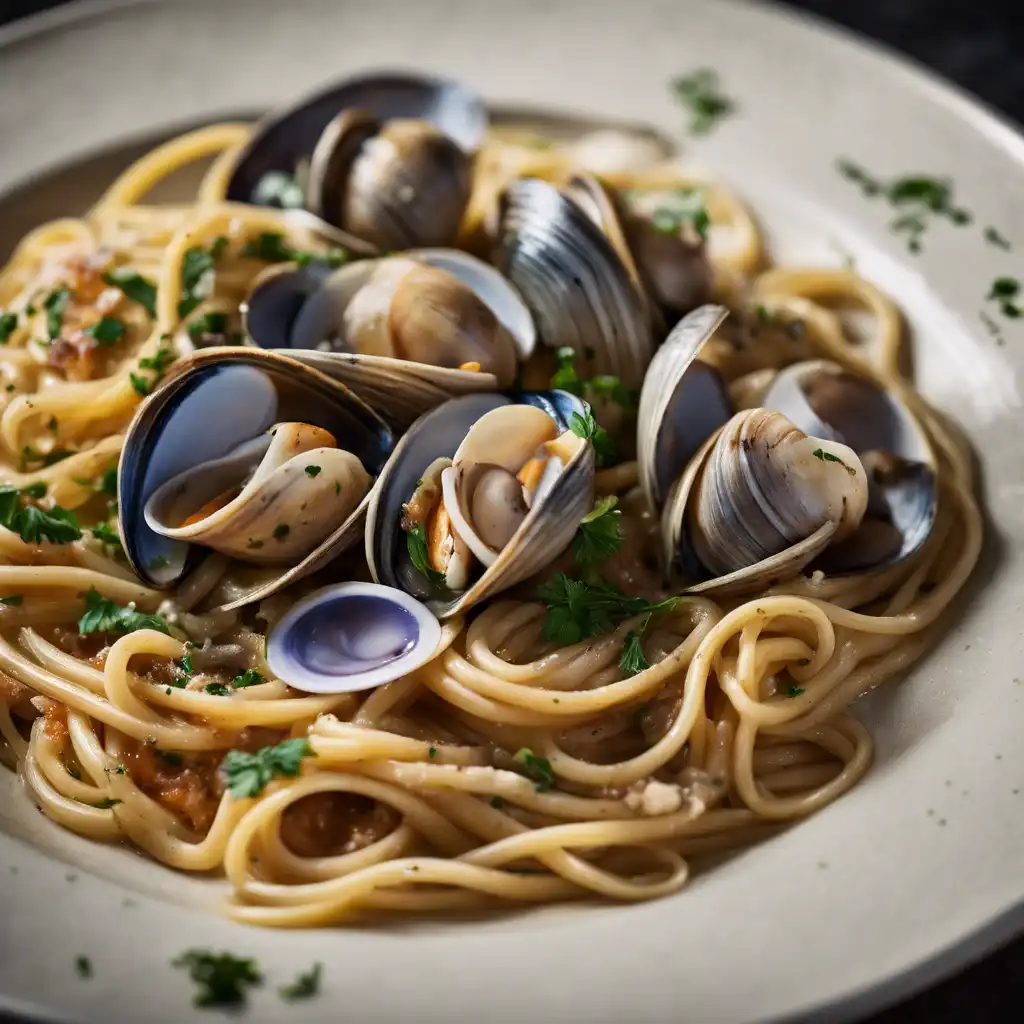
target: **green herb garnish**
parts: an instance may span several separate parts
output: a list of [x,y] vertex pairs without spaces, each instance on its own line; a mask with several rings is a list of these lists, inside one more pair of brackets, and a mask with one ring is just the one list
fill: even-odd
[[301,266],[316,262],[325,264],[330,267],[339,267],[351,258],[349,253],[341,248],[332,248],[322,254],[296,249],[286,244],[284,237],[281,233],[264,232],[259,234],[255,242],[247,242],[243,248],[241,256],[269,262],[295,262]]
[[110,809],[122,803],[120,799],[105,798],[93,806],[99,809]]
[[85,596],[86,610],[78,622],[80,635],[87,635],[97,632],[116,634],[125,634],[144,629],[153,629],[169,635],[169,629],[165,620],[161,616],[136,611],[133,603],[123,608],[100,594],[96,589],[91,587]]
[[621,511],[616,508],[617,500],[616,496],[608,496],[598,501],[591,512],[584,516],[572,541],[572,550],[575,561],[583,567],[592,567],[615,554],[622,545],[624,539],[621,528]]
[[243,673],[234,677],[231,682],[232,688],[243,688],[261,684],[265,681],[262,675],[256,670],[250,668]]
[[147,369],[155,371],[158,375],[162,375],[168,365],[175,360],[175,354],[169,347],[160,347],[153,357],[144,357],[139,360],[139,367],[142,369]]
[[693,229],[702,240],[706,240],[710,225],[710,221],[702,190],[695,188],[680,188],[664,194],[657,209],[650,216],[651,223],[659,233],[678,236],[686,225],[692,225]]
[[538,792],[549,792],[555,784],[555,776],[550,763],[548,759],[536,756],[530,749],[524,747],[517,751],[513,758],[525,767],[528,775],[535,783],[535,787]]
[[48,490],[48,486],[45,482],[37,481],[23,488],[22,493],[29,497],[37,500],[46,496]]
[[655,604],[640,598],[630,597],[612,585],[602,580],[592,583],[559,574],[538,588],[536,596],[548,606],[548,613],[541,634],[544,639],[556,640],[563,645],[570,645],[587,638],[612,632],[619,623],[635,615],[667,610],[675,606],[679,599],[675,597]]
[[66,544],[81,538],[81,531],[75,513],[58,506],[46,511],[32,505],[22,506],[19,499],[21,491],[5,486],[0,486],[0,525],[18,534],[27,543],[49,542],[55,544]]
[[841,465],[850,475],[855,475],[856,471],[854,468],[848,465],[839,457],[819,447],[812,452],[813,456],[823,462],[834,463]]
[[205,337],[224,335],[227,329],[228,318],[225,313],[215,312],[209,312],[198,317],[188,325],[187,331],[192,341],[197,341]]
[[82,955],[75,957],[75,968],[80,977],[84,979],[91,978],[93,973],[92,963],[89,957]]
[[95,340],[102,346],[111,346],[117,343],[126,333],[126,329],[123,323],[118,319],[105,316],[84,330],[84,333]]
[[129,299],[138,303],[144,307],[151,318],[156,318],[156,297],[157,291],[155,285],[139,274],[127,268],[115,268],[103,275],[103,281],[110,286],[120,289]]
[[185,252],[181,268],[182,297],[179,301],[177,310],[179,318],[184,319],[205,299],[211,295],[214,287],[214,274],[216,262],[228,243],[227,237],[219,236],[209,248],[193,247]]
[[306,738],[296,738],[283,741],[275,746],[264,747],[254,753],[237,750],[230,750],[222,761],[221,768],[233,797],[239,799],[258,796],[274,776],[298,776],[302,759],[307,756],[316,756]]
[[804,687],[799,686],[795,684],[791,684],[788,688],[786,695],[789,698],[795,698],[806,692]]
[[256,205],[287,209],[303,209],[305,204],[303,189],[293,177],[280,171],[268,171],[258,181],[252,193],[251,202]]
[[1000,277],[994,281],[986,298],[989,301],[997,302],[1003,315],[1009,318],[1016,319],[1022,317],[1022,308],[1016,303],[1021,291],[1021,285],[1018,280],[1007,277]]
[[61,332],[65,310],[72,296],[71,291],[65,287],[55,290],[48,295],[44,301],[44,308],[46,312],[46,319],[48,335],[51,340],[58,338]]
[[134,372],[129,372],[130,380],[134,389],[140,396],[145,397],[149,395],[151,390],[151,385],[149,381]]
[[309,477],[314,478],[321,472],[321,467],[314,465],[309,465],[305,467],[305,472]]
[[313,997],[319,993],[322,973],[322,964],[317,962],[307,972],[299,974],[293,982],[287,985],[280,987],[278,991],[280,996],[287,1001],[294,1001]]
[[8,606],[21,606],[23,603],[23,595],[11,595],[6,597],[0,598],[0,604]]
[[679,103],[690,110],[691,116],[689,128],[690,133],[696,135],[706,135],[718,121],[735,111],[735,103],[720,92],[718,76],[713,70],[704,68],[692,73],[674,78],[671,83],[671,87]]
[[987,226],[984,230],[983,234],[986,241],[990,244],[1007,251],[1011,249],[1011,243],[998,230],[991,226]]
[[216,954],[207,950],[193,949],[185,952],[172,962],[172,967],[187,968],[191,979],[199,987],[192,1004],[198,1008],[217,1006],[239,1006],[245,1004],[249,987],[261,985],[263,979],[254,959],[236,957],[226,952]]
[[4,313],[0,315],[0,344],[7,344],[11,335],[17,327],[18,319],[18,315],[13,313]]
[[597,424],[590,406],[584,402],[584,413],[573,412],[569,419],[569,429],[578,436],[586,440],[590,440],[593,446],[598,466],[612,465],[616,456],[615,446],[614,442],[604,429]]
[[406,532],[407,548],[410,560],[417,571],[432,584],[439,587],[445,586],[445,576],[431,567],[428,556],[425,527],[424,523],[416,523],[412,529]]
[[213,695],[222,696],[228,696],[231,692],[230,688],[226,685],[219,683],[209,683],[204,688],[205,692]]
[[91,528],[91,532],[93,536],[104,544],[116,548],[120,548],[120,537],[115,527],[109,523],[105,522],[98,524]]
[[650,667],[645,655],[642,643],[643,635],[650,621],[649,614],[642,625],[627,632],[619,662],[620,669],[628,676],[636,675]]

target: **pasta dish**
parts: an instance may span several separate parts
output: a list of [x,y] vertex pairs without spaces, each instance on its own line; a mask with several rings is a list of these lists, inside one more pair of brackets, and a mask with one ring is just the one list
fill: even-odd
[[[162,145],[127,169],[83,218],[52,221],[27,235],[0,276],[0,756],[49,820],[98,842],[129,844],[171,869],[224,874],[231,916],[258,925],[308,928],[381,912],[447,912],[593,897],[642,901],[679,891],[695,861],[755,843],[841,797],[870,770],[872,736],[849,708],[863,694],[904,674],[934,643],[979,554],[983,531],[966,442],[904,375],[901,314],[882,290],[850,269],[773,267],[754,217],[725,185],[687,174],[658,136],[640,126],[502,121],[464,84],[418,77],[370,75],[337,84],[257,123],[206,126]],[[185,202],[147,202],[152,187],[197,160],[209,164],[196,194]]]

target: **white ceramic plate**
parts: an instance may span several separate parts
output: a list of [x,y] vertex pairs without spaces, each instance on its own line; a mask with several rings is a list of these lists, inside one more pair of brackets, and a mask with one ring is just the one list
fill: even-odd
[[[0,193],[40,172],[175,126],[270,105],[348,71],[375,66],[413,66],[465,78],[490,98],[642,120],[675,134],[685,123],[666,86],[671,75],[714,66],[739,112],[689,153],[732,183],[755,205],[779,260],[839,264],[847,253],[904,307],[914,334],[918,378],[927,394],[967,427],[979,454],[991,526],[987,550],[943,643],[904,683],[879,692],[862,708],[878,739],[878,761],[865,783],[825,812],[699,878],[678,897],[656,903],[517,913],[469,924],[436,923],[285,934],[244,929],[210,911],[211,884],[163,870],[130,853],[91,844],[59,831],[36,812],[6,772],[0,784],[0,1003],[76,1019],[182,1021],[190,1012],[190,984],[168,962],[185,947],[201,945],[257,956],[275,984],[320,959],[327,970],[322,998],[287,1009],[288,1020],[738,1021],[828,1010],[829,1019],[866,1011],[979,954],[1019,926],[1024,887],[1024,668],[1021,657],[1024,455],[1017,376],[1024,368],[1024,321],[1006,326],[1002,347],[984,331],[978,315],[992,279],[1020,268],[1018,256],[985,244],[980,228],[989,223],[1024,247],[1024,139],[959,93],[891,56],[778,9],[719,0],[662,0],[488,3],[483,0],[219,0],[85,5],[7,31],[0,64]],[[864,199],[834,168],[843,154],[884,176],[916,171],[949,176],[977,223],[969,230],[938,223],[916,258],[887,230],[887,210]],[[2,205],[0,227],[9,232],[35,211],[70,212],[122,156],[83,165],[76,190],[65,176]],[[251,1002],[250,1021],[280,1020],[282,1007],[269,983]],[[96,976],[80,981],[72,960],[88,950]]]

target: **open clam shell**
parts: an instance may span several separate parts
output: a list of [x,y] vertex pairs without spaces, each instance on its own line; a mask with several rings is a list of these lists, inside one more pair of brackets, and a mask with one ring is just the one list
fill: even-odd
[[[265,576],[224,607],[235,607],[266,596],[320,568],[358,540],[369,501],[368,482],[379,473],[394,446],[394,435],[372,409],[336,380],[283,355],[249,349],[210,348],[178,364],[165,384],[141,406],[127,431],[119,469],[120,528],[123,547],[135,572],[151,586],[168,588],[186,575],[210,546],[247,562],[275,563]],[[285,432],[266,443],[265,433],[277,423]]]
[[[453,396],[511,385],[517,361],[528,359],[536,342],[531,315],[513,286],[488,264],[457,250],[425,249],[382,260],[354,262],[333,272],[317,265],[273,267],[260,276],[242,308],[244,326],[249,339],[260,348],[282,350],[348,385],[399,429]],[[420,264],[440,272],[423,286],[422,276],[407,276]],[[459,368],[470,361],[481,365],[480,371]],[[421,358],[398,358],[396,352]]]
[[320,589],[297,602],[272,628],[267,639],[267,662],[273,674],[289,685],[310,693],[335,693],[365,690],[384,684],[416,670],[433,657],[442,636],[438,620],[414,598],[400,590],[369,583],[345,583]]
[[563,190],[538,179],[520,179],[507,188],[500,201],[498,241],[495,263],[519,290],[534,317],[541,342],[550,347],[570,347],[575,351],[581,375],[611,374],[617,376],[629,387],[640,386],[654,351],[652,313],[621,228],[613,200],[597,181],[587,176],[577,176]]
[[844,544],[831,548],[822,566],[832,572],[872,569],[896,564],[913,554],[925,541],[934,523],[938,499],[936,461],[932,445],[918,420],[897,395],[824,359],[798,363],[779,371],[762,399],[764,406],[780,411],[804,432],[843,443],[859,455],[869,475],[869,506],[862,528]]
[[724,306],[706,305],[688,314],[675,326],[662,346],[657,350],[645,376],[638,407],[637,454],[639,480],[649,507],[660,512],[672,486],[698,450],[732,416],[733,410],[727,386],[717,370],[699,359],[700,352],[729,314]]
[[[461,396],[422,416],[403,437],[381,475],[371,501],[367,519],[366,556],[374,580],[415,594],[440,618],[455,615],[541,571],[568,546],[582,516],[592,509],[595,465],[592,445],[569,433],[572,452],[556,474],[539,481],[532,504],[501,548],[488,543],[490,529],[508,529],[507,524],[483,524],[462,495],[479,493],[481,473],[499,471],[497,475],[516,472],[540,440],[567,432],[572,413],[584,414],[584,405],[573,395],[558,391],[516,394],[515,398],[499,394]],[[402,521],[407,505],[432,474],[438,475],[445,496],[444,507],[458,531],[455,536],[470,548],[483,570],[475,579],[469,578],[459,594],[430,582],[413,566]],[[529,410],[521,430],[513,414],[518,406]],[[547,419],[550,433],[545,434],[541,420]]]
[[349,78],[322,89],[268,116],[257,127],[248,143],[239,154],[227,186],[227,199],[239,202],[253,202],[257,186],[269,171],[292,175],[301,162],[310,158],[329,123],[345,110],[363,110],[380,122],[396,119],[413,119],[430,123],[468,154],[479,148],[487,129],[488,115],[482,100],[467,87],[445,78],[408,73],[373,73]]
[[853,535],[867,510],[868,479],[855,451],[837,442],[807,435],[779,413],[759,407],[738,413],[703,445],[672,489],[662,515],[663,558],[666,566],[678,565],[693,582],[687,592],[734,596],[761,590],[794,575],[817,558],[829,545]]

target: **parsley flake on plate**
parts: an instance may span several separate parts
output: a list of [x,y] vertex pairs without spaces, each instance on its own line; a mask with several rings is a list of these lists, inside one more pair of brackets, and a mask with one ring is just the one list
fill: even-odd
[[246,1002],[248,989],[261,984],[263,978],[254,959],[237,957],[227,952],[216,953],[201,949],[190,949],[171,962],[173,967],[187,969],[191,980],[199,987],[193,999],[193,1005],[198,1008],[219,1006],[238,1007]]
[[313,997],[319,993],[322,974],[322,964],[317,962],[307,971],[299,974],[291,984],[280,987],[278,991],[281,998],[287,1001],[295,1001]]

